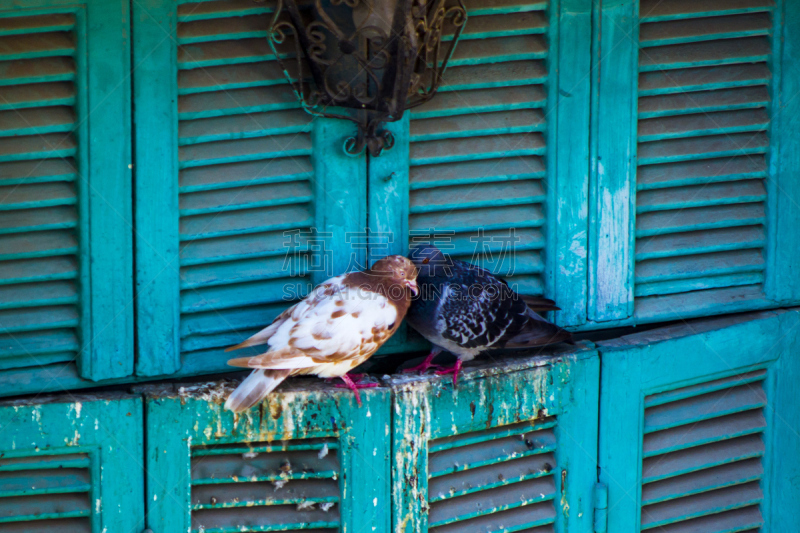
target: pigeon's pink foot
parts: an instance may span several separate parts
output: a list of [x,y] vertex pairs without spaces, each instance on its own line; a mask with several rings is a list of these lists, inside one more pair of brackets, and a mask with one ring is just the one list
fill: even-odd
[[454,387],[457,386],[458,376],[462,366],[462,362],[459,358],[452,367],[441,370],[435,372],[436,375],[440,375],[453,374],[453,381]]
[[[359,383],[362,378],[366,375],[364,374],[354,374],[350,375],[346,374],[340,377],[345,383],[336,385],[337,388],[348,388],[354,392],[358,406],[361,407],[362,403],[360,399],[359,389],[362,389],[378,387],[378,383]],[[351,377],[355,378],[355,382]]]
[[[348,373],[348,377],[356,384],[367,375],[365,374],[360,374]],[[328,378],[324,378],[325,383],[330,383],[339,378],[333,377]],[[335,386],[338,388],[346,388],[346,385],[339,384]]]
[[441,352],[441,349],[434,348],[425,359],[422,363],[416,366],[408,368],[403,370],[404,373],[416,372],[423,373],[430,368],[442,368],[442,366],[432,363],[433,359]]

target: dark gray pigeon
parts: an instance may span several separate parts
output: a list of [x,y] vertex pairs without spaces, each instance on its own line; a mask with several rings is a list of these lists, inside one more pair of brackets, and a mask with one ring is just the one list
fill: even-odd
[[410,325],[433,344],[433,349],[422,364],[404,371],[424,371],[431,367],[441,368],[431,362],[442,351],[449,351],[458,357],[454,367],[437,371],[437,375],[452,373],[455,385],[462,363],[490,349],[535,347],[563,342],[573,343],[571,333],[542,318],[536,311],[558,310],[553,300],[520,295],[513,291],[506,282],[480,267],[449,257],[434,246],[417,246],[412,249],[409,256],[419,270],[417,281],[420,293],[412,302],[406,318]]

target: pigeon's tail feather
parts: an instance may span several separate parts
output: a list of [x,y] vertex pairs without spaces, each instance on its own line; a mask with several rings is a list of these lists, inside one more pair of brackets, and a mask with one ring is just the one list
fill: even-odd
[[225,404],[225,408],[234,412],[240,412],[250,408],[262,400],[284,380],[290,375],[291,370],[273,370],[259,369],[252,372],[231,394],[228,398]]
[[562,310],[556,306],[555,302],[552,300],[535,296],[525,295],[520,295],[520,299],[522,299],[530,309],[536,312],[555,311]]
[[554,344],[561,342],[565,342],[569,344],[574,344],[572,334],[568,331],[556,325],[549,322],[532,311],[528,310],[527,314],[530,319],[523,330],[512,338],[505,344],[505,348],[521,348]]
[[234,346],[229,347],[225,349],[225,352],[241,349],[247,347],[265,344],[274,335],[278,328],[282,324],[282,320],[281,323],[274,323],[260,331],[244,341]]

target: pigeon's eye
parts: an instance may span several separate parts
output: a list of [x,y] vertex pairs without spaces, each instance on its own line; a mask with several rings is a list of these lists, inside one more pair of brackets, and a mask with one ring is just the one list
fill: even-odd
[[430,257],[426,258],[422,261],[422,264],[428,264],[430,261]]

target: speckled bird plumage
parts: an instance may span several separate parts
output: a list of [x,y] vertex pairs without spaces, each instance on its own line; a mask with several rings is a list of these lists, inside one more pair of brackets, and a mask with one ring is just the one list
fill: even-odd
[[369,270],[334,277],[316,287],[309,296],[283,312],[267,327],[229,350],[264,344],[269,345],[269,350],[259,355],[232,359],[228,365],[257,369],[230,395],[225,407],[236,412],[247,409],[262,399],[282,381],[292,375],[311,374],[326,378],[341,377],[368,359],[397,329],[405,316],[410,303],[411,291],[416,292],[416,270],[410,260],[400,256],[390,256],[379,261]]
[[413,249],[410,255],[419,272],[417,280],[421,294],[413,300],[407,316],[409,324],[437,347],[453,353],[462,361],[467,361],[490,349],[530,347],[572,341],[570,333],[544,319],[535,311],[556,310],[554,302],[541,298],[522,296],[514,292],[505,281],[482,268],[448,257],[434,246],[420,246]]

